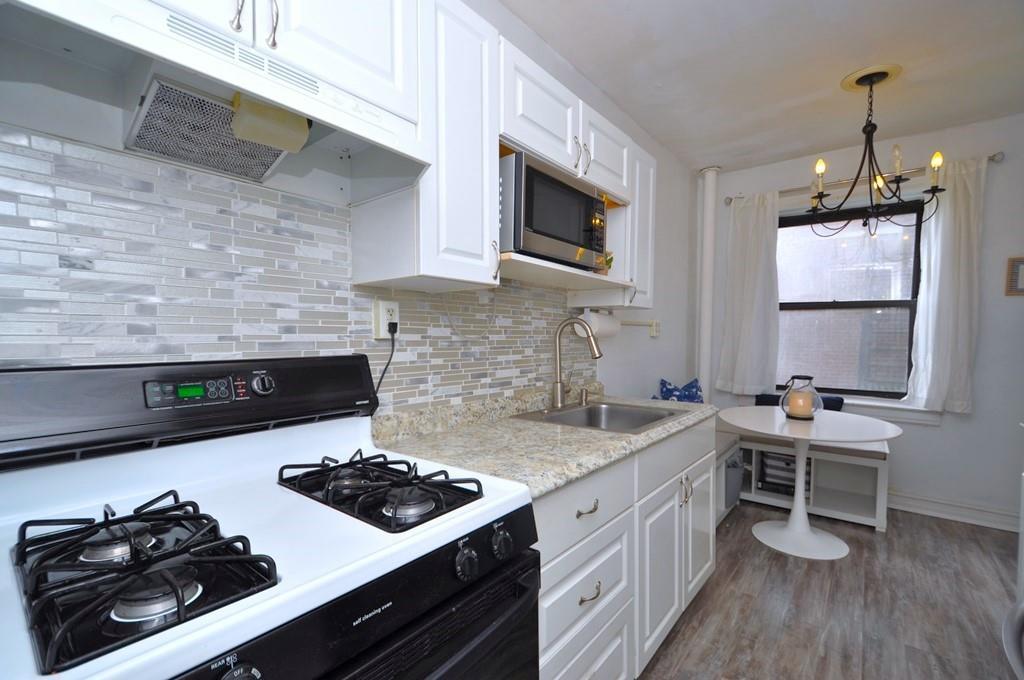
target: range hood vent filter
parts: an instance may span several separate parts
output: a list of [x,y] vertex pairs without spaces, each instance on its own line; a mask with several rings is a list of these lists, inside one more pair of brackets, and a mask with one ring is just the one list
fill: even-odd
[[130,129],[125,147],[146,154],[254,181],[262,181],[270,174],[285,155],[285,151],[235,137],[231,124],[234,114],[230,103],[155,79],[151,83]]

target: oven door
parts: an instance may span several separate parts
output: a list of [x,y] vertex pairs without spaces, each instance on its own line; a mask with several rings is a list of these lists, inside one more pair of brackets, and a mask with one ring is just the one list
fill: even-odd
[[379,643],[340,669],[324,676],[333,680],[402,680],[472,678],[486,678],[490,680],[518,680],[535,679],[539,676],[538,599],[540,584],[540,560],[538,551],[527,550],[509,564]]

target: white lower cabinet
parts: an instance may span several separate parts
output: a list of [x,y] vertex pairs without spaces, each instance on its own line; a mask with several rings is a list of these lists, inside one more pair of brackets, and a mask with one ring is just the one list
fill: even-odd
[[635,678],[641,673],[689,603],[712,574],[715,564],[715,480],[714,419],[709,419],[539,498],[535,503],[542,565],[542,587],[539,600],[540,676],[545,680],[574,680],[584,678]]
[[637,631],[639,668],[645,667],[682,612],[684,604],[683,573],[686,546],[682,507],[686,491],[681,473],[637,504],[638,564],[638,589],[636,601],[638,626]]
[[714,569],[715,561],[716,506],[715,489],[716,459],[715,452],[711,452],[684,472],[684,480],[688,483],[690,490],[688,502],[684,506],[684,527],[686,544],[683,548],[685,565],[685,594],[687,603],[694,597],[710,576]]
[[585,678],[589,680],[627,680],[633,677],[634,668],[632,630],[633,608],[632,601],[617,612],[610,622],[606,624],[580,654],[578,654],[560,674],[554,676],[555,680],[570,680],[574,678]]
[[634,593],[633,558],[634,553],[633,512],[630,508],[577,545],[543,567],[541,575],[542,585],[538,604],[541,678],[565,677],[565,670],[622,607],[631,601]]

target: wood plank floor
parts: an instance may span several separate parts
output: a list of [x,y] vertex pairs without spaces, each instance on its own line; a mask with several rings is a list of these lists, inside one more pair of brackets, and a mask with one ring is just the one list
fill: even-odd
[[836,561],[812,561],[790,557],[766,547],[753,537],[750,527],[760,520],[785,518],[787,513],[763,506],[742,503],[718,527],[716,572],[684,613],[643,674],[643,680],[700,680],[720,678],[844,680],[1013,678],[1001,646],[1000,627],[1015,595],[1017,534],[898,511],[890,511],[888,533],[878,533],[867,527],[812,517],[812,524],[841,536],[851,548],[849,557]]

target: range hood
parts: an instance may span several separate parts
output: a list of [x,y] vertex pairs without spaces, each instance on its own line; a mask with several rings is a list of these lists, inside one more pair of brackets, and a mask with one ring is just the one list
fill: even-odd
[[154,157],[170,160],[245,179],[261,182],[269,176],[286,155],[286,151],[262,144],[237,138],[232,130],[232,120],[235,114],[231,103],[180,84],[153,77],[140,101],[129,129],[125,143],[126,148]]

